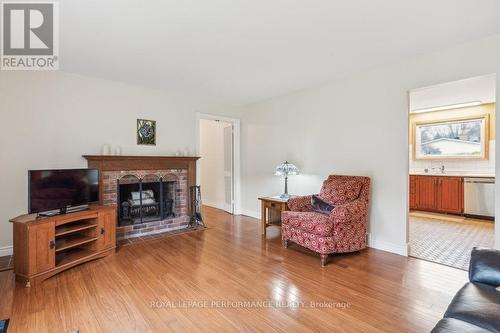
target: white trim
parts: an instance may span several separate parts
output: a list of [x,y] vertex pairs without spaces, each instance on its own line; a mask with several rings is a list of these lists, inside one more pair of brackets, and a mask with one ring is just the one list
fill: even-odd
[[202,202],[203,206],[206,206],[222,210],[224,210],[224,206],[218,205],[216,203],[205,200]]
[[261,219],[261,215],[260,212],[251,211],[251,210],[242,209],[241,214],[239,215],[244,215],[250,217],[260,220]]
[[[401,244],[401,245],[380,240],[375,239],[369,235],[368,238],[368,247],[380,250],[389,252],[403,256],[408,256],[408,244]],[[256,219],[260,221],[260,212],[243,209],[241,215],[249,216]]]
[[[368,247],[380,250],[389,252],[403,256],[408,256],[408,244],[401,244],[401,245],[380,240],[375,239],[369,235],[368,238]],[[260,221],[261,216],[259,212],[243,209],[240,215],[243,215],[254,218]]]
[[372,248],[397,254],[403,256],[408,256],[408,245],[406,244],[398,244],[387,242],[382,240],[378,240],[372,237],[369,237],[368,247]]
[[0,257],[12,255],[13,253],[13,245],[9,246],[0,247]]
[[[420,91],[426,89],[431,89],[437,86],[469,79],[486,77],[491,76],[496,76],[496,95],[495,114],[498,114],[499,109],[498,102],[500,99],[500,76],[495,73],[490,74],[474,76],[471,76],[465,79],[443,82],[433,85],[429,85],[424,87],[411,89],[407,91],[407,110],[405,138],[407,147],[405,159],[406,161],[406,169],[405,193],[404,193],[406,212],[405,218],[406,240],[409,244],[409,182],[410,167],[409,158],[411,152],[410,150],[409,137],[410,115],[411,111],[410,102],[410,93]],[[494,227],[495,237],[495,248],[500,250],[500,223],[497,223],[497,217],[500,211],[500,200],[495,200],[495,223]],[[500,145],[495,144],[495,151],[491,152],[495,155],[495,173],[500,175],[500,164],[496,159],[500,154]],[[495,198],[500,197],[500,181],[496,181],[495,186]],[[496,117],[495,122],[495,127],[499,129],[500,123],[500,117]]]
[[[498,222],[500,219],[496,216],[499,216],[500,212],[500,200],[496,199],[495,210],[495,243],[494,247],[500,251],[500,223]],[[498,101],[500,101],[500,72],[499,75],[495,74],[496,78],[496,95],[495,114],[498,115],[500,111],[499,105]],[[495,174],[498,175],[500,174],[500,164],[496,158],[500,158],[500,145],[495,144],[495,148],[494,152],[495,156]],[[500,198],[500,181],[496,181],[495,188],[495,198]],[[495,120],[495,128],[500,128],[500,117],[497,116]]]
[[[241,124],[240,119],[196,112],[196,129],[195,133],[196,139],[195,143],[196,153],[199,157],[200,151],[200,119],[214,120],[218,120],[230,123],[233,125],[234,133],[233,138],[234,162],[234,215],[240,215],[242,210],[241,205],[241,174],[240,170],[241,148]],[[200,171],[197,167],[197,186],[200,182]]]

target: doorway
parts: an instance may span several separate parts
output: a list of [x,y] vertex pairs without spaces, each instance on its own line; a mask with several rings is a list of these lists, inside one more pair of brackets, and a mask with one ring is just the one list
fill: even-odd
[[476,246],[494,248],[495,224],[494,194],[495,182],[495,161],[496,75],[486,75],[412,90],[409,93],[409,244],[409,255],[418,258],[461,269],[468,270],[471,249]]
[[197,151],[200,158],[197,165],[197,181],[201,188],[201,193],[203,205],[223,210],[230,214],[240,214],[239,209],[239,120],[236,119],[204,114],[197,114]]

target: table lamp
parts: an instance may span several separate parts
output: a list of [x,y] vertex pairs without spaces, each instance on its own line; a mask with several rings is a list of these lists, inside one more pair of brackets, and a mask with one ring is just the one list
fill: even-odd
[[275,175],[280,176],[284,176],[285,180],[285,188],[284,193],[279,197],[285,199],[289,198],[288,189],[288,176],[295,175],[299,174],[299,169],[293,164],[292,164],[287,161],[285,161],[277,166],[275,170]]

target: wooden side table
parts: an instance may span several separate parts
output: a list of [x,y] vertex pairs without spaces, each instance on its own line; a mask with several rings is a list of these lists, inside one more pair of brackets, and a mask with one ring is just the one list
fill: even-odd
[[264,197],[258,198],[261,202],[261,217],[262,235],[266,235],[266,228],[271,225],[281,224],[281,212],[289,210],[287,204],[288,199],[284,199],[277,196],[272,197]]

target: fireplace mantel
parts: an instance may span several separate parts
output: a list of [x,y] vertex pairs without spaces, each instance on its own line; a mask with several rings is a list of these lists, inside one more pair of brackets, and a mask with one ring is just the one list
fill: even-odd
[[182,156],[141,156],[133,155],[126,156],[104,155],[85,155],[83,156],[88,162],[88,166],[92,168],[97,168],[103,171],[115,171],[138,170],[170,169],[188,169],[192,168],[194,172],[196,168],[196,162],[200,157]]
[[[103,202],[104,194],[103,177],[103,173],[109,171],[116,171],[145,170],[160,170],[183,169],[187,170],[187,183],[188,189],[192,186],[196,186],[196,162],[200,157],[188,156],[127,156],[105,155],[82,155],[87,161],[89,168],[99,169],[100,173],[99,179],[100,187],[100,191],[101,205]],[[190,206],[188,201],[188,214],[190,214]]]

